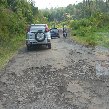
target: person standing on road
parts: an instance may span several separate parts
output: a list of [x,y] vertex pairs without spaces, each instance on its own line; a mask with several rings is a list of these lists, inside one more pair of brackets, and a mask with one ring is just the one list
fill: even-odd
[[63,25],[63,35],[66,39],[67,35],[67,28],[66,30],[65,25]]

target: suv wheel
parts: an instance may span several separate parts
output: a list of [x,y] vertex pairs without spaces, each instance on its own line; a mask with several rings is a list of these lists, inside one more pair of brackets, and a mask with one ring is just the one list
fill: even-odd
[[60,36],[57,37],[60,38]]
[[48,46],[49,49],[51,49],[51,43],[49,43]]
[[27,50],[31,50],[31,46],[27,45]]
[[42,32],[37,32],[35,35],[35,39],[39,42],[41,42],[45,40],[45,34]]

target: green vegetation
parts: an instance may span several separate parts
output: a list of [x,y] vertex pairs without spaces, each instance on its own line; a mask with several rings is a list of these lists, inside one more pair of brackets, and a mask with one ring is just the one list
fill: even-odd
[[8,61],[10,58],[10,56],[11,58],[16,51],[17,53],[17,50],[25,44],[23,44],[24,40],[24,35],[20,35],[22,36],[18,36],[12,39],[12,40],[7,43],[5,41],[4,45],[3,43],[1,47],[0,45],[0,68],[4,66]]
[[93,46],[100,45],[108,47],[109,45],[109,31],[108,33],[109,25],[109,15],[100,13],[96,13],[96,14],[89,18],[85,18],[80,20],[71,21],[70,26],[70,27],[72,31],[73,38],[77,41],[84,44]]

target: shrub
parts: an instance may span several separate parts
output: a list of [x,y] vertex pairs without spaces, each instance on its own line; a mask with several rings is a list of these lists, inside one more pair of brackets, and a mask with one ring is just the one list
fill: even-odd
[[104,14],[100,13],[96,13],[95,15],[87,19],[75,20],[71,21],[70,23],[70,27],[72,30],[72,35],[76,36],[79,40],[80,39],[81,42],[84,42],[88,44],[88,45],[92,45],[94,46],[101,43],[100,39],[101,40],[102,38],[102,44],[103,42],[108,44],[109,43],[109,39],[108,37],[108,41],[104,41],[107,39],[103,38],[104,36],[104,34],[101,38],[98,34],[95,33],[102,31],[100,32],[104,32],[108,31],[109,27],[109,15]]

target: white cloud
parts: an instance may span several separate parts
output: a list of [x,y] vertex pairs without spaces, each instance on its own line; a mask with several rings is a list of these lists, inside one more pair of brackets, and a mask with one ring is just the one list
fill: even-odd
[[81,0],[34,0],[36,4],[36,6],[40,9],[49,8],[54,7],[52,8],[57,7],[65,7],[69,5],[70,4],[72,4],[77,3],[83,1]]

